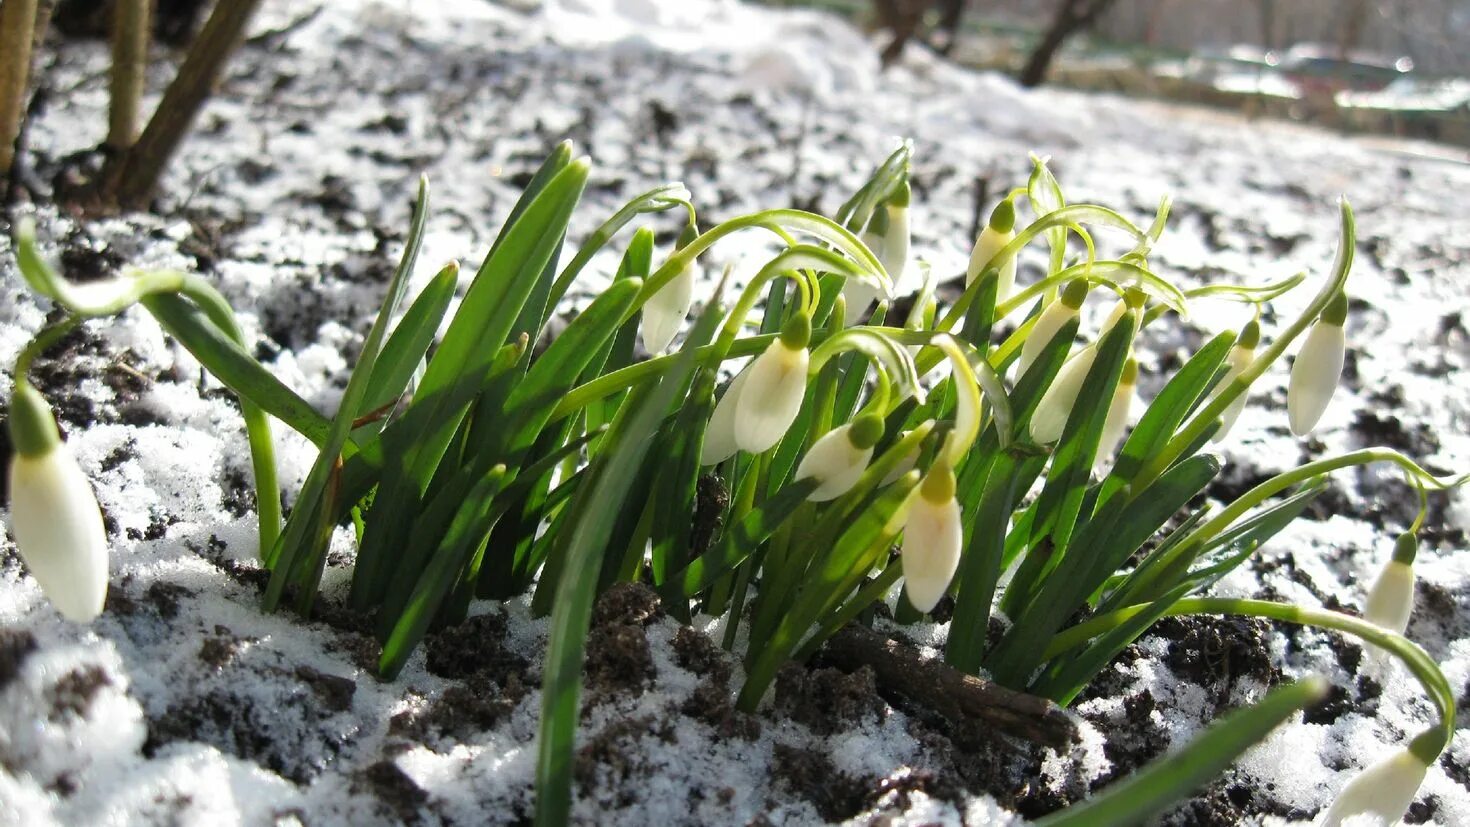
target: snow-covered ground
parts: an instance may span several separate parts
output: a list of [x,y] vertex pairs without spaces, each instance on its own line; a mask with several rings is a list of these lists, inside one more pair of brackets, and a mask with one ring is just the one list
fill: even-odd
[[[624,200],[665,180],[683,180],[707,221],[792,203],[832,211],[903,136],[914,139],[915,249],[942,273],[959,273],[968,254],[977,179],[986,179],[991,199],[1026,180],[1029,152],[1048,155],[1071,200],[1107,204],[1144,223],[1162,194],[1174,195],[1174,220],[1150,263],[1180,283],[1269,281],[1304,269],[1319,277],[1332,260],[1339,194],[1353,201],[1360,225],[1346,382],[1314,439],[1294,440],[1285,428],[1283,368],[1263,378],[1227,444],[1223,494],[1322,453],[1388,443],[1440,470],[1470,470],[1467,304],[1470,282],[1470,168],[1438,147],[1356,138],[1199,110],[1049,90],[1025,92],[1001,77],[963,72],[917,52],[884,76],[866,39],[834,18],[706,0],[552,0],[531,14],[481,0],[424,3],[330,0],[301,25],[271,34],[318,6],[274,1],[170,173],[162,214],[83,222],[44,206],[32,209],[48,251],[74,275],[104,275],[122,263],[200,269],[231,298],[260,357],[313,403],[332,409],[401,243],[416,174],[427,172],[435,192],[420,282],[448,258],[477,263],[529,172],[554,142],[570,136],[595,166],[573,233],[589,231]],[[0,824],[508,823],[529,815],[543,630],[522,604],[477,604],[475,626],[422,648],[396,683],[374,678],[372,641],[340,611],[313,622],[260,613],[247,449],[233,400],[139,310],[88,326],[36,370],[105,509],[114,560],[107,612],[89,628],[68,625],[46,604],[5,536],[0,542]],[[1002,822],[1037,813],[1193,734],[1217,710],[1257,698],[1270,675],[1322,671],[1344,688],[1327,709],[1284,727],[1175,820],[1310,819],[1357,768],[1425,725],[1431,711],[1403,674],[1369,674],[1360,650],[1326,634],[1260,625],[1165,625],[1130,651],[1077,708],[1089,722],[1083,745],[1065,756],[971,744],[924,721],[923,711],[871,703],[872,688],[825,673],[789,680],[773,706],[751,719],[728,710],[729,664],[667,619],[624,620],[648,646],[609,647],[591,677],[575,814],[582,823],[804,823],[896,813],[909,822]],[[1413,496],[1391,473],[1340,473],[1320,510],[1287,531],[1217,590],[1353,609],[1412,513]],[[1422,583],[1411,635],[1442,663],[1465,708],[1470,677],[1470,499],[1437,498],[1417,567]],[[41,56],[51,102],[30,133],[43,164],[100,143],[105,127],[105,47],[73,41]],[[8,398],[14,355],[47,316],[15,273],[6,226],[0,250],[0,398]],[[1465,730],[1425,783],[1413,820],[1470,825],[1470,731]],[[1194,336],[1158,334],[1142,354],[1145,397]],[[294,491],[314,458],[304,441],[280,434],[283,484]],[[341,535],[325,579],[329,606],[346,591],[352,547]],[[582,301],[610,276],[611,259],[597,259],[572,299]],[[760,254],[738,239],[715,249],[716,263]],[[1239,318],[1200,306],[1194,323],[1210,328]],[[1298,306],[1287,298],[1265,319],[1267,334]],[[944,626],[901,630],[921,644],[942,637]],[[819,715],[808,708],[826,692],[846,701]]]

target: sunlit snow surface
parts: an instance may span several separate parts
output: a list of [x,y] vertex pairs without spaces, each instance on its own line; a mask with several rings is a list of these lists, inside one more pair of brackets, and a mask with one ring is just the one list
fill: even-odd
[[[1025,181],[1028,151],[1049,156],[1070,200],[1103,203],[1146,225],[1161,194],[1174,195],[1174,220],[1150,263],[1185,285],[1225,279],[1257,284],[1304,270],[1319,278],[1332,259],[1339,194],[1357,207],[1360,239],[1348,329],[1355,373],[1308,444],[1285,431],[1283,364],[1262,380],[1223,451],[1232,480],[1250,481],[1325,452],[1362,446],[1360,416],[1399,417],[1437,469],[1470,470],[1470,386],[1461,374],[1470,351],[1463,315],[1470,290],[1470,170],[1440,147],[1346,138],[1316,130],[1103,96],[1019,89],[1002,77],[961,72],[918,51],[882,76],[872,46],[843,22],[813,13],[760,10],[716,0],[559,0],[530,15],[479,0],[410,3],[339,0],[279,41],[246,46],[166,182],[175,203],[224,227],[225,252],[210,275],[240,311],[248,338],[279,337],[258,351],[276,373],[325,411],[334,407],[400,244],[416,173],[430,176],[434,203],[417,284],[454,257],[468,278],[519,190],[518,182],[556,140],[570,136],[595,165],[572,235],[579,240],[624,200],[665,180],[683,180],[707,222],[793,202],[833,211],[902,135],[915,139],[915,253],[956,275],[967,259],[975,178],[989,178],[991,198]],[[0,628],[38,644],[0,694],[0,824],[375,823],[394,820],[360,781],[365,767],[390,759],[428,795],[425,822],[498,823],[528,814],[539,694],[533,691],[494,729],[457,742],[386,752],[390,716],[433,700],[451,683],[427,673],[420,653],[395,684],[378,683],[329,626],[260,614],[247,574],[255,565],[254,515],[231,506],[250,465],[238,415],[227,395],[138,310],[88,325],[90,346],[69,357],[62,423],[107,512],[113,545],[112,608],[89,629],[68,625],[46,605],[5,537],[0,547]],[[654,776],[621,808],[599,787],[577,803],[584,823],[743,823],[763,812],[773,823],[812,824],[817,811],[771,779],[773,743],[814,746],[851,774],[900,776],[924,757],[896,711],[879,724],[831,737],[770,718],[756,743],[713,739],[709,726],[681,717],[672,743],[650,735],[640,746]],[[1216,591],[1358,607],[1412,500],[1389,472],[1340,473],[1333,487],[1338,516],[1298,523],[1260,554],[1293,562],[1265,576],[1243,568]],[[1286,725],[1243,761],[1240,780],[1270,793],[1284,810],[1315,813],[1356,769],[1425,725],[1431,712],[1411,679],[1389,672],[1374,716],[1348,712],[1329,725]],[[1410,626],[1462,694],[1470,678],[1470,503],[1451,499],[1416,567],[1439,601]],[[29,139],[53,158],[98,144],[105,128],[105,47],[73,43],[49,74],[56,94]],[[196,267],[197,225],[145,217],[95,222],[85,233],[133,265]],[[1159,699],[1158,722],[1179,745],[1196,734],[1201,688],[1179,681],[1157,656],[1128,665],[1126,679]],[[643,696],[593,709],[587,733],[616,717],[677,709],[698,682],[670,659],[668,621],[651,629],[658,680]],[[0,391],[8,397],[12,359],[46,314],[19,283],[7,239],[0,239]],[[178,707],[210,703],[253,716],[243,730],[203,726],[200,737],[147,748],[148,721]],[[983,796],[962,808],[916,793],[903,816],[909,823],[1002,822],[1015,818]],[[1180,351],[1200,341],[1169,323],[1146,335],[1140,391],[1149,399]],[[1289,673],[1316,669],[1349,682],[1322,633],[1273,642]],[[1470,824],[1470,790],[1436,766],[1423,787],[1439,824]],[[1097,733],[1089,728],[1082,748],[1044,763],[1046,779],[1107,770]],[[729,262],[747,277],[770,247],[753,233],[715,247],[707,278]],[[519,602],[509,605],[511,645],[538,666],[545,628]],[[282,485],[294,492],[314,458],[305,441],[279,433]],[[303,668],[357,682],[349,704],[331,707],[302,680]],[[323,589],[331,601],[346,594],[351,541],[339,532]],[[48,250],[58,254],[75,223],[45,207],[35,212]],[[616,266],[613,252],[596,257],[571,299],[584,304]],[[1199,306],[1193,320],[1203,330],[1240,323],[1239,308]],[[281,28],[310,7],[269,2],[256,29]],[[1263,320],[1267,338],[1306,299],[1286,298]],[[227,640],[232,652],[215,668],[200,653]],[[1452,747],[1460,768],[1470,764],[1470,730]],[[909,633],[940,646],[944,626]],[[1122,252],[1124,240],[1102,235],[1102,253]],[[160,90],[169,73],[156,65],[149,88]],[[1094,325],[1107,309],[1095,299],[1087,308]],[[666,249],[674,224],[658,222]],[[1362,518],[1387,513],[1385,530]]]

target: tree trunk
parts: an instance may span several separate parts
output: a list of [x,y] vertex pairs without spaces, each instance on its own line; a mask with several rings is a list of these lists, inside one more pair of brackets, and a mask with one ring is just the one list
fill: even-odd
[[164,169],[184,138],[198,113],[218,82],[231,55],[243,39],[245,29],[262,0],[221,0],[208,19],[135,145],[121,158],[113,174],[108,176],[104,196],[124,206],[138,207],[151,195]]
[[5,0],[0,5],[0,175],[7,175],[14,160],[15,144],[20,132],[21,119],[24,113],[37,11],[37,0]]
[[1035,87],[1043,82],[1053,59],[1065,41],[1078,31],[1091,25],[1111,6],[1114,0],[1062,0],[1055,16],[1018,76],[1019,84],[1028,87]]

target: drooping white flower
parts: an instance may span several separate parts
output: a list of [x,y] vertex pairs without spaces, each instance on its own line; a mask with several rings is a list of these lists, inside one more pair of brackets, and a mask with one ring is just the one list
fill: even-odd
[[1114,454],[1122,438],[1128,423],[1129,415],[1136,388],[1138,372],[1138,365],[1135,359],[1129,358],[1125,364],[1119,382],[1114,391],[1105,420],[1093,466],[1095,470]]
[[52,414],[41,396],[22,379],[17,380],[11,406],[10,432],[15,453],[9,467],[11,531],[21,557],[51,603],[68,619],[80,623],[90,622],[102,612],[108,581],[108,549],[100,509],[87,478],[61,439]]
[[891,278],[895,295],[904,295],[913,288],[903,279],[907,269],[911,243],[910,212],[911,190],[908,181],[903,179],[884,207],[887,215],[887,227],[881,251],[877,251],[881,263]]
[[[692,305],[694,288],[697,280],[698,266],[692,260],[689,265],[680,270],[672,279],[646,301],[642,308],[641,337],[645,350],[651,355],[661,354],[670,344],[684,322]],[[697,237],[697,231],[691,223],[682,233],[677,244],[681,249]]]
[[1082,386],[1096,358],[1097,348],[1094,343],[1084,348],[1064,364],[1038,403],[1030,422],[1030,433],[1033,440],[1039,444],[1053,443],[1060,438]]
[[945,593],[959,564],[963,535],[960,506],[955,496],[956,479],[947,462],[940,460],[927,473],[910,501],[905,521],[901,549],[905,594],[914,607],[926,613],[933,609]]
[[[1216,386],[1213,396],[1223,392],[1254,360],[1255,350],[1259,343],[1259,323],[1253,319],[1243,329],[1227,356],[1227,371]],[[1243,392],[1227,406],[1221,415],[1221,425],[1210,440],[1216,442],[1223,440],[1232,428],[1246,404],[1249,394]]]
[[1064,325],[1076,318],[1089,290],[1088,282],[1084,279],[1075,279],[1067,284],[1057,301],[1048,304],[1041,312],[1031,330],[1023,342],[1017,370],[1017,376],[1023,376]]
[[[985,227],[978,236],[973,248],[966,273],[966,288],[974,283],[994,257],[1015,238],[1014,226],[1015,220],[1014,204],[1008,199],[1004,199],[994,208]],[[1015,256],[1011,256],[999,267],[996,303],[1007,299],[1013,291],[1017,264]]]
[[748,364],[729,384],[723,396],[718,400],[707,426],[701,450],[700,465],[714,465],[734,455],[738,449],[735,439],[736,404],[750,371]]
[[1347,306],[1346,296],[1339,292],[1311,328],[1291,370],[1287,403],[1290,428],[1295,435],[1303,436],[1312,431],[1328,406],[1339,382],[1344,364],[1346,344],[1344,328]]
[[777,339],[770,344],[751,364],[747,370],[748,376],[735,401],[734,422],[734,442],[739,449],[752,453],[761,453],[776,444],[786,432],[799,412],[806,387],[809,359],[806,345],[810,338],[810,320],[798,314]]
[[1415,579],[1412,566],[1417,550],[1416,538],[1410,533],[1405,533],[1398,538],[1393,556],[1380,572],[1368,593],[1363,612],[1364,619],[1400,635],[1406,630],[1413,608]]
[[1426,775],[1428,763],[1417,755],[1412,748],[1401,748],[1365,769],[1347,783],[1317,823],[1323,827],[1338,827],[1351,818],[1354,824],[1369,824],[1392,825],[1397,823],[1411,804]]
[[796,470],[794,480],[816,478],[820,485],[807,497],[811,501],[819,502],[833,500],[849,491],[865,471],[872,457],[874,446],[883,433],[883,420],[875,415],[867,414],[850,423],[838,427],[821,436],[808,450]]

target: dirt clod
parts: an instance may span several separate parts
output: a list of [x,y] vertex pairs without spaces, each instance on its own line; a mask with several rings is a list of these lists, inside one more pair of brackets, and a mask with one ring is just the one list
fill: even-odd
[[482,672],[497,680],[503,680],[508,674],[524,672],[527,665],[523,657],[505,648],[506,617],[499,611],[473,616],[457,626],[449,627],[430,637],[425,643],[426,667],[431,673],[447,678],[462,678]]
[[22,629],[0,628],[0,693],[19,675],[20,669],[26,658],[37,649],[37,642],[30,631]]
[[865,666],[849,674],[833,668],[807,669],[797,664],[787,664],[777,673],[775,703],[777,710],[792,720],[807,726],[819,734],[833,734],[881,720],[887,705],[878,694],[873,670]]

